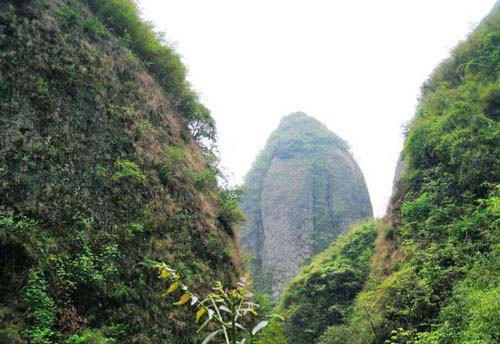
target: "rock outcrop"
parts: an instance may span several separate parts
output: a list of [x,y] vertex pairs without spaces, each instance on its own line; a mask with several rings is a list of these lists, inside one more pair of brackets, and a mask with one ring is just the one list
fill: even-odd
[[297,112],[283,118],[277,130],[273,132],[264,149],[258,157],[246,178],[246,191],[243,197],[243,208],[248,220],[242,231],[242,244],[254,258],[251,264],[257,289],[271,293],[275,297],[279,296],[285,283],[294,276],[302,265],[308,262],[312,256],[326,248],[340,234],[346,232],[350,224],[372,216],[372,209],[366,185],[361,171],[349,152],[347,144],[318,121],[301,112]]

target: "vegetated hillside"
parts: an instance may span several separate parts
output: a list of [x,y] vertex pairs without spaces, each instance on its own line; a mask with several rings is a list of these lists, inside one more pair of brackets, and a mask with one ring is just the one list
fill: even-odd
[[135,3],[130,0],[71,0],[11,1],[1,0],[0,5],[0,343],[195,343],[198,339],[192,315],[162,300],[162,288],[147,261],[165,261],[175,267],[196,288],[207,288],[219,279],[229,286],[240,273],[239,252],[232,225],[239,217],[232,192],[221,192],[217,186],[214,157],[196,141],[214,139],[214,124],[207,109],[201,105],[185,80],[185,69],[176,53],[164,45],[150,27],[139,19]]
[[322,251],[354,222],[372,216],[372,209],[366,185],[362,173],[348,150],[347,144],[318,121],[299,111],[283,118],[278,128],[272,133],[264,149],[258,156],[246,178],[245,183],[246,190],[242,198],[244,211],[248,219],[247,223],[242,229],[242,244],[254,258],[251,265],[257,290],[267,292],[276,297],[280,295],[285,283],[315,254]]
[[342,324],[347,316],[356,296],[363,287],[369,271],[371,258],[373,257],[377,223],[372,219],[371,221],[352,226],[347,233],[341,236],[328,248],[316,256],[310,264],[302,268],[298,275],[287,284],[283,293],[279,309],[280,313],[287,315],[284,330],[289,344],[300,343],[313,343],[325,331],[328,326]]
[[[498,1],[491,13],[470,36],[453,51],[451,56],[438,67],[422,88],[422,96],[415,118],[409,126],[402,157],[402,173],[397,181],[389,211],[379,228],[369,276],[363,289],[357,296],[353,306],[341,323],[329,327],[316,342],[321,344],[344,343],[390,343],[449,344],[472,343],[491,344],[500,342],[500,190],[500,4]],[[316,315],[321,315],[322,299],[310,298],[306,306],[317,309]],[[318,258],[310,269],[322,270],[329,266]],[[358,279],[353,278],[343,283],[357,283]],[[306,322],[302,328],[305,332],[311,325]],[[317,290],[329,286],[326,280]],[[309,284],[308,290],[316,284]]]

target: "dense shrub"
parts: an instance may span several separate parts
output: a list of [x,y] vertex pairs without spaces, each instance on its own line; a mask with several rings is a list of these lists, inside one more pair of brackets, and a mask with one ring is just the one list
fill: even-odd
[[289,343],[312,343],[330,326],[343,324],[349,315],[350,308],[357,294],[362,288],[369,271],[370,261],[373,254],[377,223],[373,221],[352,226],[346,235],[341,236],[326,250],[317,256],[310,265],[305,266],[295,278],[287,284],[281,299],[280,310],[288,315],[285,324],[285,331]]
[[500,142],[498,90],[500,55],[500,6],[497,2],[492,12],[470,36],[453,51],[452,56],[441,64],[422,88],[422,99],[416,115],[409,128],[403,154],[407,167],[399,181],[387,220],[392,223],[391,236],[396,245],[377,245],[377,256],[389,256],[395,264],[387,275],[374,266],[364,290],[358,295],[347,326],[335,326],[327,330],[320,343],[336,343],[340,340],[351,343],[494,343],[498,341],[499,326],[498,287],[498,253],[500,216],[498,199]]

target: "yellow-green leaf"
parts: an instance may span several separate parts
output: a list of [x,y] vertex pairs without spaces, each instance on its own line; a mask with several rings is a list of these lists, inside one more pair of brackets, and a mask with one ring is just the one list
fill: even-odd
[[170,272],[165,269],[162,269],[160,273],[160,274],[159,278],[164,279],[168,278],[171,275]]
[[196,321],[197,323],[206,312],[206,309],[205,308],[201,308],[197,311],[196,316]]
[[187,294],[183,294],[179,300],[178,302],[174,303],[174,305],[182,305],[188,302],[191,298],[191,296]]
[[174,284],[173,282],[172,286],[171,284],[167,291],[167,294],[173,293],[174,291],[178,289],[179,285],[176,281]]

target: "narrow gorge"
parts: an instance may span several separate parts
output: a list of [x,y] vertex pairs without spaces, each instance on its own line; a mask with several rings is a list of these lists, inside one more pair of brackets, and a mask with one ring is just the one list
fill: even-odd
[[[225,106],[232,115],[217,123],[237,118],[238,127],[225,126],[223,138],[234,137],[235,162],[254,155],[256,137],[277,122],[259,123],[271,111],[301,108],[318,109],[317,113],[295,112],[282,117],[246,175],[244,185],[236,185],[224,171],[215,120],[188,79],[187,67],[171,43],[142,16],[140,0],[0,0],[0,344],[500,344],[500,0],[434,70],[421,87],[417,108],[405,108],[413,117],[401,131],[404,140],[396,168],[387,214],[375,220],[367,185],[348,143],[326,127],[342,128],[353,118],[338,109],[344,99],[353,112],[377,120],[377,127],[355,122],[355,128],[380,166],[389,166],[385,181],[393,177],[392,168],[374,142],[390,132],[388,111],[409,85],[384,83],[383,93],[368,94],[361,85],[378,85],[388,75],[404,73],[404,79],[413,79],[409,69],[392,71],[381,63],[402,49],[392,31],[406,32],[404,9],[376,3],[375,21],[362,22],[359,9],[339,13],[362,30],[361,36],[344,29],[336,42],[334,55],[316,54],[326,46],[314,30],[301,54],[289,66],[274,54],[290,41],[296,54],[298,38],[308,28],[282,13],[296,2],[288,2],[271,16],[272,24],[260,33],[273,39],[265,48],[253,44],[263,37],[253,26],[232,42],[227,35],[251,9],[271,15],[274,6],[252,2],[250,7],[226,6],[217,36],[198,20],[216,21],[215,1],[205,13],[200,2],[186,13],[172,10],[179,22],[194,28],[194,37],[203,39],[203,62],[223,61],[224,68],[211,67],[210,87],[223,87],[222,100],[206,96],[208,103]],[[388,35],[368,53],[367,32],[379,25],[380,8],[394,9],[397,26],[386,26]],[[335,14],[298,1],[318,24],[310,26],[323,32]],[[293,91],[276,82],[275,75],[289,83],[291,65],[294,73]],[[439,24],[453,25],[447,20],[462,7],[456,2]],[[298,105],[266,104],[271,98],[298,101]],[[244,45],[259,53],[255,60],[238,50]],[[259,58],[276,70],[266,74],[256,62]],[[258,83],[249,82],[243,68],[258,76]],[[375,206],[382,199],[377,189],[371,188]],[[373,172],[363,158],[365,173],[372,181]],[[416,58],[405,63],[415,69],[422,67]],[[348,2],[323,2],[346,8]],[[369,111],[358,111],[361,102],[370,106]],[[181,2],[164,2],[169,10]],[[309,53],[318,40],[322,49]],[[335,89],[326,67],[340,88]],[[434,54],[430,43],[423,53]],[[376,139],[364,138],[370,130]],[[308,91],[319,98],[307,98]],[[376,50],[381,60],[370,54]],[[401,36],[413,45],[411,37]]]

